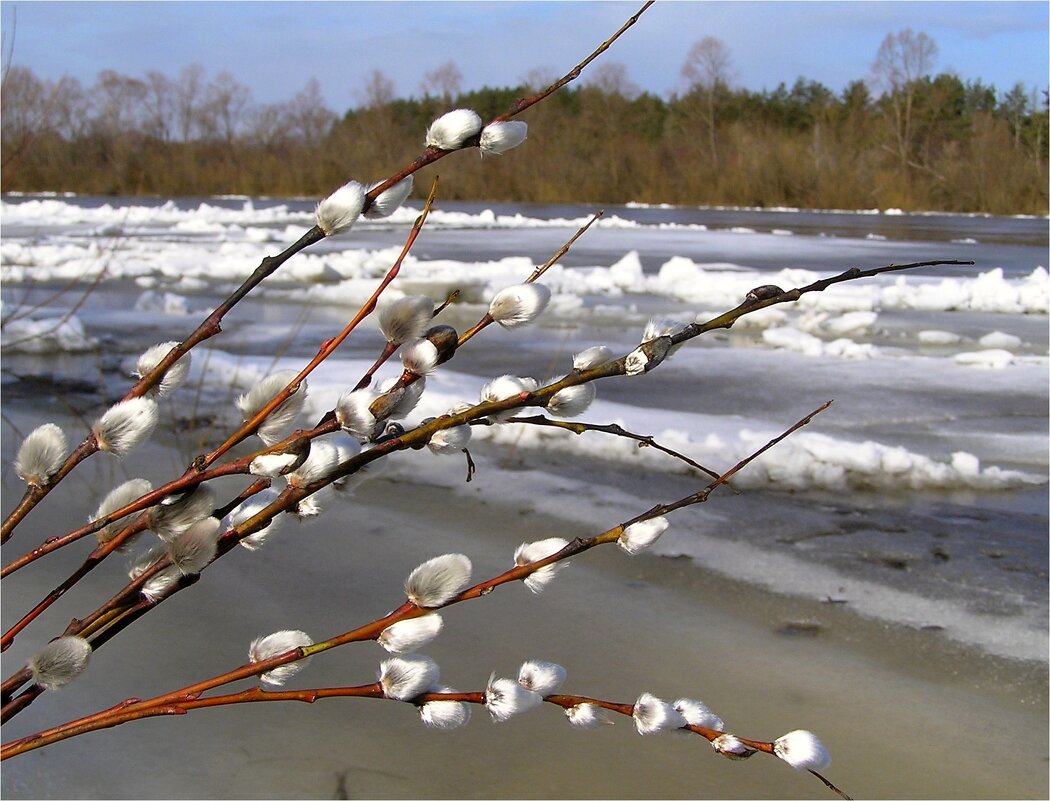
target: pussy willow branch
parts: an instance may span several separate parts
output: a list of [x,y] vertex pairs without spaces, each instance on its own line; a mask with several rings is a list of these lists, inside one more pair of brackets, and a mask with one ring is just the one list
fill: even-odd
[[[739,462],[700,491],[668,504],[658,505],[628,521],[589,538],[577,538],[549,557],[516,567],[465,590],[441,606],[424,609],[411,602],[406,602],[386,616],[320,643],[288,652],[264,661],[243,666],[230,672],[160,697],[163,702],[186,695],[194,695],[251,675],[258,675],[272,668],[346,643],[376,639],[387,626],[399,621],[420,616],[430,611],[488,595],[498,586],[523,579],[545,566],[601,545],[616,542],[628,525],[706,501],[714,490],[725,483],[736,473],[778,443],[808,423],[830,405],[830,401],[797,422],[783,433]],[[241,539],[255,529],[257,519],[265,516],[265,510],[237,528],[227,531],[220,540],[220,554],[230,549]],[[41,693],[35,685],[18,697],[7,702],[2,710],[4,720],[20,712]],[[116,618],[112,628],[121,628],[184,587],[180,582],[168,595],[149,603],[147,608],[141,601],[128,609],[132,616],[127,620]],[[5,685],[8,697],[23,683],[10,680]],[[92,639],[93,648],[103,643]],[[109,629],[104,634],[112,636],[113,630]],[[126,590],[121,593],[128,598]]]
[[[426,692],[406,701],[387,698],[379,681],[362,685],[315,688],[296,690],[269,690],[254,686],[240,692],[202,698],[188,695],[184,698],[130,706],[119,705],[108,712],[105,717],[86,718],[55,731],[42,732],[22,751],[2,754],[4,759],[71,737],[152,717],[186,714],[197,709],[216,708],[239,704],[274,702],[294,702],[311,704],[321,700],[335,698],[369,698],[419,706],[431,702],[454,702],[486,706],[486,691],[450,692]],[[635,705],[610,701],[589,696],[558,693],[543,696],[543,701],[564,710],[583,704],[595,706],[630,718],[634,717]],[[750,751],[775,755],[774,742],[752,739],[733,734]],[[694,733],[711,743],[726,732],[688,724],[678,729]],[[810,772],[841,797],[849,801],[850,797],[815,770]],[[19,743],[11,743],[11,750]]]
[[[431,612],[408,600],[391,613],[370,623],[316,644],[292,649],[265,660],[248,663],[222,674],[147,700],[131,699],[101,711],[5,744],[0,751],[0,761],[73,737],[135,720],[162,715],[186,714],[191,709],[268,700],[312,701],[322,697],[348,696],[383,697],[382,686],[377,683],[351,688],[328,688],[316,690],[263,692],[258,688],[224,696],[200,698],[209,690],[264,673],[278,666],[299,660],[345,644],[375,639],[392,623]],[[578,539],[548,558],[514,568],[461,592],[458,596],[435,608],[441,608],[488,595],[498,586],[522,579],[545,566],[597,546],[617,541],[628,523],[624,523],[586,540]],[[824,404],[736,465],[702,490],[672,503],[661,505],[637,517],[636,521],[706,501],[711,492],[764,452],[807,423],[830,404]],[[549,702],[564,708],[587,702],[627,715],[633,715],[633,706],[584,697],[558,694],[546,697]],[[484,693],[448,695],[427,694],[415,699],[416,704],[431,700],[459,700],[484,704]],[[748,748],[773,753],[773,743],[739,738]],[[688,728],[711,741],[723,733],[701,727]],[[17,712],[24,697],[36,689],[31,687],[27,693],[5,706],[4,712]],[[830,787],[835,787],[820,777]]]
[[[250,420],[246,421],[220,446],[209,454],[198,457],[182,476],[144,495],[109,514],[60,537],[48,539],[39,547],[4,567],[0,572],[0,577],[4,577],[45,555],[59,549],[128,515],[148,508],[173,493],[185,491],[215,477],[215,473],[209,471],[215,461],[237,444],[251,435],[272,412],[298,390],[303,380],[328,358],[359,324],[367,316],[373,311],[381,294],[397,276],[404,261],[415,242],[431,210],[438,183],[436,177],[421,214],[416,218],[400,254],[371,296],[339,334],[323,342],[314,358]],[[121,540],[101,554],[102,559],[121,544]],[[265,449],[253,455],[269,452],[284,452]]]
[[[0,575],[6,575],[25,566],[46,554],[133,512],[144,509],[175,492],[184,492],[218,475],[229,475],[248,472],[253,459],[261,453],[281,453],[300,449],[312,439],[340,430],[332,409],[309,431],[300,430],[270,447],[217,468],[206,470],[199,460],[181,477],[143,496],[119,510],[62,537],[49,542],[5,567]],[[108,541],[97,546],[79,568],[50,593],[0,638],[0,650],[6,650],[13,642],[15,637],[108,556],[133,536],[148,527],[148,517],[144,514]],[[340,335],[324,343],[311,365],[327,358],[365,315],[372,311],[381,293],[397,275],[403,260],[409,251],[430,210],[436,189],[436,180],[423,212],[417,219],[400,255],[371,297]],[[583,226],[543,265],[535,269],[526,282],[535,281],[563,256],[603,213],[599,211]],[[303,496],[296,497],[286,491],[245,525],[265,516],[266,524],[277,514],[293,508]],[[233,549],[234,545],[254,530],[245,529],[240,532],[227,532],[221,540],[216,559]],[[7,697],[28,679],[22,674],[3,683],[4,692]],[[63,633],[81,635],[85,629],[85,623],[74,619]],[[278,395],[276,400],[282,401],[291,394],[288,388],[299,383],[313,366],[309,366],[285,388],[285,396]],[[112,600],[85,620],[93,622],[102,611],[112,609],[116,601]],[[486,312],[481,321],[493,322],[491,316]],[[472,330],[475,334],[485,326],[478,324]],[[255,492],[266,486],[260,483]],[[275,408],[279,403],[270,403]]]
[[[222,320],[229,311],[292,256],[324,239],[326,234],[316,225],[278,255],[265,257],[251,276],[206,318],[204,322],[181,343],[173,348],[155,367],[128,390],[123,400],[143,395],[156,384],[171,366],[200,343],[220,333]],[[100,449],[94,434],[90,433],[73,451],[62,466],[45,484],[28,486],[20,503],[0,525],[0,543],[7,542],[22,519],[78,464]],[[508,119],[541,101],[558,89],[580,76],[583,69],[615,42],[653,3],[649,0],[619,29],[586,58],[550,87],[529,98],[520,99],[504,114],[494,118],[493,122]],[[364,209],[368,209],[379,195],[402,180],[452,152],[429,147],[417,159],[366,193]],[[479,145],[479,136],[464,144],[464,148]]]
[[[435,432],[498,412],[529,406],[543,406],[557,392],[566,387],[609,376],[625,374],[628,355],[587,370],[575,370],[556,383],[505,400],[482,403],[455,415],[444,415],[399,436],[393,437],[342,463],[327,478],[299,487],[288,487],[267,507],[238,527],[235,536],[243,537],[266,526],[279,512],[292,508],[302,499],[393,451],[423,447]],[[838,283],[895,271],[947,264],[972,264],[972,262],[935,260],[899,265],[891,265],[864,271],[853,268],[837,275],[787,292],[769,285],[753,289],[741,305],[703,324],[693,324],[672,336],[664,336],[642,344],[637,350],[646,355],[645,373],[662,363],[672,345],[692,339],[710,330],[731,327],[741,316],[778,303],[794,302],[804,293],[821,291]],[[224,542],[220,540],[220,554]]]

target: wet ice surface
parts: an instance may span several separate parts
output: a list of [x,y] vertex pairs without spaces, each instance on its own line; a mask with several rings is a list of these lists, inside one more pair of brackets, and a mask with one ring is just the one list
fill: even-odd
[[[785,592],[845,601],[870,616],[934,628],[1002,655],[1045,659],[1047,582],[1047,327],[1046,220],[1015,218],[782,211],[616,208],[547,274],[554,296],[540,326],[517,332],[489,331],[434,375],[414,419],[441,413],[458,400],[475,401],[482,382],[505,372],[547,378],[568,371],[572,352],[605,343],[619,356],[634,348],[649,317],[701,322],[738,303],[750,287],[775,281],[786,290],[847,269],[938,258],[975,260],[975,267],[942,267],[848,284],[741,320],[732,330],[703,335],[649,376],[602,382],[587,421],[620,424],[723,470],[829,398],[834,407],[734,480],[744,494],[684,515],[660,545],[665,556],[687,555],[707,567]],[[3,207],[4,404],[47,410],[40,396],[59,397],[91,418],[105,400],[92,390],[101,377],[109,402],[124,392],[129,361],[152,343],[186,335],[228,290],[311,224],[310,203],[236,200],[168,203],[8,198]],[[362,227],[291,261],[224,322],[224,333],[195,356],[192,380],[167,409],[169,424],[227,427],[236,422],[231,400],[272,369],[300,366],[368,295],[399,249],[413,210],[387,225]],[[433,217],[394,287],[440,299],[454,287],[464,295],[442,318],[461,330],[476,320],[494,291],[523,279],[562,244],[591,213],[582,207],[493,207],[448,204]],[[565,511],[610,524],[696,488],[674,461],[605,435],[505,429],[477,434],[520,458],[511,491],[537,507],[572,490]],[[368,321],[310,381],[310,417],[325,412],[375,356],[381,339]]]

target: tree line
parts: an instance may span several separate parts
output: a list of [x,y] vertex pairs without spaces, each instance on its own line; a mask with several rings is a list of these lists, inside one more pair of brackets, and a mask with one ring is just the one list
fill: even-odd
[[[443,196],[453,199],[607,203],[628,202],[828,208],[890,208],[1047,214],[1048,207],[1048,93],[1029,91],[1021,82],[1006,91],[948,73],[932,74],[937,45],[927,35],[906,30],[885,37],[868,78],[852,80],[839,94],[806,77],[759,92],[733,86],[732,56],[720,40],[708,37],[693,45],[682,67],[683,90],[664,98],[638,89],[621,63],[598,64],[584,85],[567,87],[526,116],[534,137],[511,157],[460,157],[444,168]],[[544,69],[532,70],[517,86],[461,91],[462,74],[451,61],[424,75],[418,96],[398,97],[389,78],[375,69],[361,82],[360,102],[340,117],[326,106],[315,78],[287,102],[254,104],[250,90],[225,71],[209,79],[200,65],[190,65],[173,78],[153,71],[140,78],[103,70],[88,88],[72,77],[45,81],[25,67],[10,67],[2,79],[2,191],[70,191],[89,194],[317,196],[352,177],[368,180],[383,178],[418,155],[428,122],[451,107],[470,107],[487,119],[504,111],[513,101],[550,81]]]

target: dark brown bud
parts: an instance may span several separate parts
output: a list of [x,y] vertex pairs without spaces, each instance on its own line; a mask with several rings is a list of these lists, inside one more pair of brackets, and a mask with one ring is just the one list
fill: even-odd
[[783,294],[783,290],[779,287],[775,285],[764,285],[751,289],[745,297],[745,303],[751,303],[763,301],[777,296]]
[[446,325],[439,325],[429,328],[423,336],[434,344],[438,352],[437,364],[441,364],[451,359],[457,349],[459,334],[453,327]]

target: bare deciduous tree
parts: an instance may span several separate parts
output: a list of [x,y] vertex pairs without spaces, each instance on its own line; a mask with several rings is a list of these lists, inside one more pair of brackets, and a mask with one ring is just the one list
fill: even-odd
[[426,72],[420,87],[425,97],[435,96],[440,98],[447,103],[460,93],[463,76],[454,61],[448,61],[433,70]]
[[732,74],[730,51],[723,41],[715,37],[708,36],[694,43],[688,52],[681,71],[690,91],[697,93],[700,97],[704,110],[704,125],[706,129],[710,157],[713,167],[718,167],[718,156],[716,130],[720,97],[728,89]]
[[879,47],[872,69],[875,85],[883,90],[888,98],[892,113],[896,152],[902,170],[906,169],[911,159],[911,152],[913,132],[913,115],[917,82],[929,74],[936,59],[938,49],[934,40],[922,32],[916,33],[907,28],[895,33],[887,34]]
[[372,70],[364,82],[359,94],[366,108],[376,109],[390,104],[395,97],[395,84],[381,70]]

